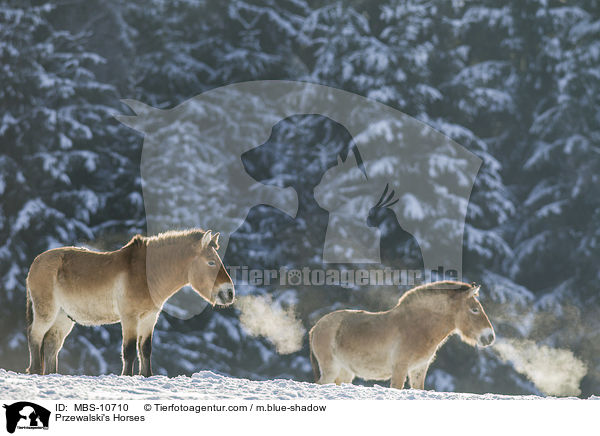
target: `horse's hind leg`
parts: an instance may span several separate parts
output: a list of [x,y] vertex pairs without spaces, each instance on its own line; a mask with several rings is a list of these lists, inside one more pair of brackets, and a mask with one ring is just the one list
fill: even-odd
[[319,384],[326,384],[335,382],[342,368],[332,351],[333,344],[337,327],[336,325],[331,323],[329,319],[323,318],[312,328],[309,334],[310,349],[316,363],[316,367],[321,375],[314,381]]
[[37,300],[33,296],[33,320],[31,325],[28,330],[28,337],[30,357],[30,364],[27,372],[31,374],[43,374],[44,370],[42,363],[43,359],[42,352],[42,346],[45,335],[55,322],[59,309],[49,292],[50,297],[45,302],[42,298]]
[[321,372],[321,376],[317,382],[319,384],[325,384],[334,383],[339,384],[338,380],[340,375],[341,367],[333,360],[327,359],[323,361],[319,361],[319,367]]
[[314,382],[321,384],[338,383],[338,379],[342,370],[340,365],[331,351],[324,346],[320,346],[315,342],[311,343],[312,352],[317,363],[320,374],[319,378]]
[[47,374],[57,372],[58,361],[57,357],[66,337],[73,328],[74,322],[67,316],[65,312],[61,310],[57,316],[55,322],[45,335],[43,340],[42,351],[45,373]]
[[352,383],[353,380],[355,376],[352,372],[346,369],[342,368],[338,371],[338,375],[335,380],[335,383],[339,385],[343,383]]
[[139,364],[139,374],[146,377],[152,376],[151,360],[152,342],[152,337],[155,324],[156,324],[158,313],[153,313],[148,315],[147,315],[140,320],[138,324],[138,339],[137,344]]

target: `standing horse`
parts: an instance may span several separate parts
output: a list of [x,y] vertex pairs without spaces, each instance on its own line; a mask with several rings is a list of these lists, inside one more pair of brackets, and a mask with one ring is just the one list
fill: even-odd
[[214,305],[230,305],[234,299],[234,286],[217,252],[219,233],[195,229],[183,231],[171,231],[151,237],[135,236],[121,249],[111,252],[96,252],[81,248],[65,247],[49,250],[37,256],[31,265],[27,279],[28,336],[30,357],[29,373],[47,374],[57,371],[57,355],[75,322],[85,325],[99,325],[121,322],[123,341],[122,345],[123,375],[133,375],[133,365],[138,351],[140,375],[151,376],[151,342],[155,324],[165,301],[188,283],[200,296]]
[[458,333],[463,341],[473,346],[477,344],[484,347],[492,344],[495,338],[493,328],[477,297],[480,286],[451,281],[440,281],[416,287],[406,292],[395,307],[388,311],[375,313],[356,310],[341,310],[330,313],[321,318],[309,332],[311,359],[317,383],[351,383],[355,376],[370,380],[386,380],[391,378],[391,387],[402,389],[408,373],[411,388],[423,389],[426,372],[437,350],[452,333]]

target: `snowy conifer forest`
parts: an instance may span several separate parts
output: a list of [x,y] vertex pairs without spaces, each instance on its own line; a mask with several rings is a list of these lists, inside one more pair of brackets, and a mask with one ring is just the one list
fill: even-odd
[[[159,109],[171,109],[204,92],[234,83],[272,79],[309,82],[334,87],[381,102],[438,130],[482,160],[468,205],[462,251],[462,280],[482,284],[480,299],[494,326],[500,346],[476,350],[453,336],[440,350],[427,375],[426,390],[521,395],[578,395],[585,398],[600,392],[600,0],[305,0],[59,1],[3,0],[0,4],[0,363],[2,369],[24,372],[28,364],[25,311],[25,281],[30,263],[42,251],[65,245],[81,245],[100,250],[117,250],[136,234],[148,234],[140,167],[144,135],[116,120],[115,115],[133,115],[121,99],[134,99]],[[281,353],[267,334],[252,334],[241,322],[239,305],[221,309],[208,307],[195,317],[177,316],[176,310],[162,312],[153,337],[154,374],[177,376],[208,370],[228,376],[262,380],[278,378],[313,381],[306,333],[324,313],[343,308],[387,311],[408,287],[309,287],[273,284],[266,286],[237,285],[237,297],[256,296],[299,322],[300,344],[292,353]],[[282,259],[296,260],[299,248],[284,242],[301,230],[321,228],[327,220],[312,199],[314,185],[293,182],[300,203],[308,205],[291,226],[284,215],[265,205],[253,208],[222,254],[224,264],[277,269]],[[282,175],[266,160],[249,161],[248,167],[265,178],[299,180],[313,174],[322,155],[305,146],[286,153],[290,141],[321,141],[335,157],[343,140],[310,116],[293,128],[281,127],[274,145]],[[75,326],[59,356],[59,373],[78,375],[120,374],[121,329],[118,324],[93,327]],[[391,237],[382,240],[382,258],[418,264],[418,254],[410,241],[398,243]],[[573,389],[548,388],[547,374],[569,374],[580,374]],[[316,262],[320,248],[308,238],[301,251],[305,262]],[[537,355],[509,352],[507,343],[515,349],[540,350]],[[459,177],[460,168],[444,167],[447,177]],[[375,220],[385,235],[386,215]]]

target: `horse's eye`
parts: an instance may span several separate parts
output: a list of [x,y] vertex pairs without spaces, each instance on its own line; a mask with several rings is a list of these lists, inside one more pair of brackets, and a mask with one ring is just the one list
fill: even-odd
[[479,312],[479,308],[477,307],[473,307],[469,310],[474,314],[480,313]]
[[212,260],[210,260],[206,263],[210,266],[215,266],[216,264],[216,262]]

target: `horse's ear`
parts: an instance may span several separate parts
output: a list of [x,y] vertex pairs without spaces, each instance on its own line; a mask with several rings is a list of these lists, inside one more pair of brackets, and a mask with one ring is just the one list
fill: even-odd
[[207,248],[211,241],[212,236],[212,232],[209,230],[205,232],[201,240],[201,248],[203,249]]
[[479,292],[481,285],[474,285],[469,291],[469,297],[475,297],[479,296]]
[[218,246],[219,236],[220,236],[220,232],[217,232],[212,236],[211,241],[211,242]]

